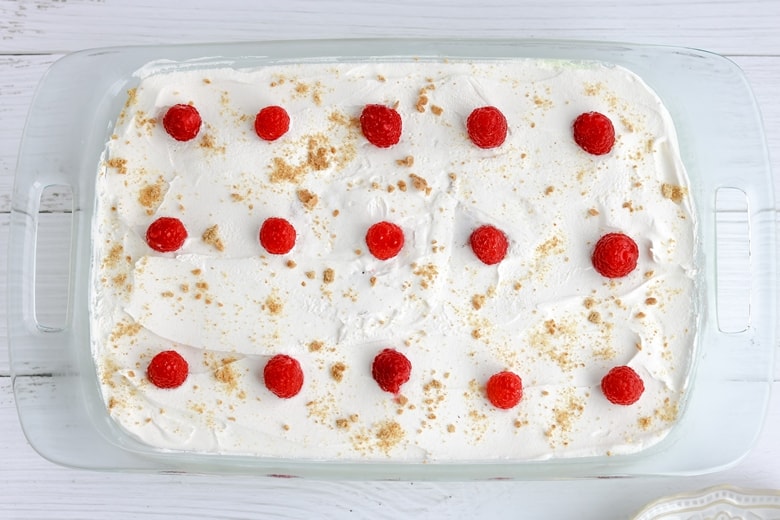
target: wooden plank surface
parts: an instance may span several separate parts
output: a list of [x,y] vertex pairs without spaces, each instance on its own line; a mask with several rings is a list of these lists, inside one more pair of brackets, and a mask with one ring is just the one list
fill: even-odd
[[[619,3],[612,0],[552,0],[545,2],[437,0],[287,0],[283,2],[230,0],[181,2],[154,0],[0,0],[0,251],[3,259],[8,242],[8,213],[17,151],[34,87],[51,64],[64,53],[87,48],[116,45],[343,37],[485,37],[590,39],[678,45],[707,49],[730,57],[744,70],[760,104],[774,172],[780,170],[780,0],[633,0]],[[662,496],[724,483],[740,486],[780,488],[780,378],[777,370],[766,428],[748,458],[725,472],[700,477],[540,482],[431,483],[421,482],[326,482],[207,475],[94,473],[58,467],[39,457],[26,442],[16,416],[7,362],[6,269],[0,269],[0,428],[3,463],[0,467],[0,519],[209,518],[243,519],[256,518],[537,518],[626,519],[645,503]],[[54,232],[68,224],[56,196],[43,200],[44,220]],[[42,279],[42,292],[62,293],[62,272],[44,262],[49,274]],[[54,258],[59,243],[52,239],[43,253]],[[54,313],[63,297],[60,293],[43,311]]]
[[775,0],[724,0],[702,1],[650,0],[616,2],[612,0],[530,2],[451,0],[340,1],[298,0],[249,2],[240,0],[174,2],[103,0],[0,0],[0,49],[13,53],[55,53],[110,44],[114,45],[334,37],[412,36],[417,37],[450,36],[454,37],[557,38],[626,41],[690,46],[709,49],[722,54],[780,55],[780,43],[776,35],[780,13],[780,4]]

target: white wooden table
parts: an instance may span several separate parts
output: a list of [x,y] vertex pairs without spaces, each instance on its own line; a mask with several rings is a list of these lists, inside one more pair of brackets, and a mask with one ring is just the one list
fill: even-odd
[[[114,45],[309,38],[403,36],[547,38],[611,40],[678,45],[707,49],[730,57],[745,71],[761,107],[774,170],[780,180],[780,0],[653,0],[572,2],[549,0],[526,5],[510,0],[438,2],[434,0],[362,1],[314,0],[164,2],[160,0],[0,0],[0,251],[7,251],[10,196],[18,145],[34,87],[50,64],[66,53],[86,48]],[[545,518],[613,519],[628,518],[644,504],[662,496],[724,483],[756,488],[780,488],[780,397],[774,395],[767,423],[754,450],[735,467],[716,474],[695,477],[537,482],[433,483],[418,482],[355,483],[171,474],[105,474],[60,468],[39,457],[26,442],[16,417],[7,356],[5,295],[0,307],[0,518],[216,518]],[[0,269],[0,292],[6,293],[6,271]],[[55,222],[58,208],[55,200],[47,203]],[[775,370],[774,391],[780,390],[780,370]]]

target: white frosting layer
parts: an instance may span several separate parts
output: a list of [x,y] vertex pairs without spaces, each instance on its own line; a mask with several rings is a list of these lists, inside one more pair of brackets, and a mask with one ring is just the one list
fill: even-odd
[[[298,458],[450,461],[496,459],[525,460],[638,452],[662,439],[676,421],[693,357],[695,330],[695,222],[671,119],[659,100],[637,76],[617,66],[531,60],[474,63],[436,62],[278,65],[255,69],[145,70],[117,123],[97,181],[92,308],[93,352],[111,418],[143,442],[158,448]],[[621,280],[607,280],[593,270],[589,256],[600,235],[617,231],[633,236],[641,249],[637,270]],[[387,149],[376,148],[363,137],[355,120],[366,103],[395,104],[404,121],[401,143]],[[605,113],[615,124],[617,142],[609,155],[586,154],[572,141],[571,126],[575,116],[590,110]],[[507,140],[501,147],[483,151],[469,142],[464,123],[472,108],[497,106],[510,122]],[[262,385],[262,369],[269,356],[286,353],[300,361],[306,378],[300,395],[279,400]],[[413,372],[398,398],[381,390],[370,376],[373,356],[390,346],[410,358]],[[612,366],[627,364],[644,379],[645,393],[633,406],[613,406],[601,395],[600,380]],[[177,349],[190,363],[190,376],[179,389],[159,390],[146,379],[146,366],[157,351]],[[475,258],[467,242],[472,229],[489,223],[503,230],[511,242],[506,260],[488,267]],[[407,243],[397,258],[382,262],[369,255],[364,239],[368,226],[385,219],[403,228]],[[197,138],[185,144],[172,140],[161,127],[162,115],[172,104],[192,102],[205,121]],[[190,237],[177,253],[155,253],[144,242],[146,227],[161,215],[180,218]],[[524,399],[512,410],[497,410],[485,399],[484,384],[493,372],[512,370],[524,380]],[[272,215],[288,219],[298,231],[297,244],[288,255],[265,254],[257,238],[261,222]],[[290,131],[276,142],[262,142],[253,131],[254,114],[266,105],[283,105],[292,117]],[[299,195],[301,189],[317,197],[306,206]],[[202,234],[216,224],[216,235],[205,241]]]

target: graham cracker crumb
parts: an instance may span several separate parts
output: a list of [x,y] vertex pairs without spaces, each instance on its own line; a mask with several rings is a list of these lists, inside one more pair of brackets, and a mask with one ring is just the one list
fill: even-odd
[[278,315],[282,313],[283,309],[283,304],[281,300],[274,296],[269,296],[266,300],[264,305],[264,309],[269,311],[268,312],[273,315]]
[[313,137],[309,139],[308,148],[307,165],[317,172],[328,168],[330,165],[328,154],[332,154],[334,150],[330,146],[327,140],[328,139]]
[[307,271],[306,270],[305,275],[308,279],[313,279],[316,277],[316,273],[313,271]]
[[370,284],[372,287],[376,285],[377,281],[377,280],[376,276],[371,276],[369,280]]
[[594,208],[590,208],[588,211],[588,215],[591,216],[597,216],[600,214],[598,210]]
[[273,168],[270,177],[271,182],[277,183],[278,182],[285,182],[298,183],[303,173],[302,169],[294,167],[289,164],[283,159],[278,157],[273,157]]
[[297,196],[299,200],[308,210],[312,210],[316,206],[318,202],[318,196],[310,191],[303,189],[297,190]]
[[428,102],[428,98],[425,94],[423,89],[419,95],[417,101],[415,105],[416,110],[421,113],[425,112],[425,106]]
[[544,321],[544,325],[546,330],[549,335],[554,335],[557,331],[557,327],[556,322],[552,319]]
[[127,160],[123,158],[112,158],[106,162],[108,166],[117,170],[119,174],[127,174],[128,169],[127,168]]
[[379,425],[379,427],[376,433],[379,448],[386,452],[388,451],[401,441],[404,437],[405,433],[400,424],[394,421],[388,421]]
[[447,432],[450,433],[454,433],[456,430],[455,425],[451,424],[448,424],[447,427]]
[[401,180],[400,179],[397,183],[398,189],[403,192],[405,192],[407,189],[407,185],[405,181]]
[[121,338],[126,337],[131,337],[136,335],[142,328],[141,324],[137,323],[119,322],[113,329],[109,339],[113,342]]
[[225,247],[223,242],[219,234],[219,228],[216,224],[206,229],[202,236],[202,240],[207,244],[212,246],[220,252],[224,251]]
[[410,155],[408,156],[407,156],[402,159],[396,160],[396,164],[400,166],[411,167],[413,166],[414,162],[414,157]]
[[475,294],[472,298],[471,302],[474,309],[478,310],[482,308],[486,299],[485,295],[479,294]]
[[214,377],[219,381],[226,384],[231,391],[237,388],[238,382],[238,374],[234,370],[231,364],[237,360],[234,358],[226,358],[222,360],[222,364],[214,369]]
[[324,270],[323,275],[323,281],[326,283],[332,283],[335,279],[335,272],[332,268],[328,268]]
[[435,264],[431,263],[421,266],[416,265],[418,264],[412,264],[413,274],[422,278],[420,285],[424,288],[428,288],[429,286],[435,279],[438,274],[438,270]]
[[293,260],[289,260],[286,262],[286,266],[291,269],[296,267],[297,265],[297,263]]
[[123,244],[114,244],[106,256],[103,261],[103,268],[113,268],[117,266],[122,257],[123,253]]
[[348,419],[340,418],[336,420],[336,424],[337,428],[342,429],[348,429],[350,424]]
[[127,90],[128,98],[126,102],[125,107],[128,108],[136,104],[137,100],[137,89],[138,88],[134,87]]
[[330,167],[333,156],[337,150],[331,145],[326,135],[318,134],[313,136],[308,136],[306,145],[307,149],[307,155],[305,161],[301,164],[295,166],[288,163],[284,158],[278,157],[273,158],[272,170],[270,176],[270,181],[274,183],[285,182],[289,182],[295,184],[299,184],[307,173],[313,171],[321,171]]
[[315,341],[310,342],[308,346],[309,350],[309,351],[314,352],[320,351],[324,345],[322,341],[315,340]]
[[592,311],[588,316],[588,321],[596,324],[601,323],[601,314],[595,311]]
[[671,402],[670,398],[666,397],[661,408],[654,411],[654,415],[663,421],[669,423],[673,422],[677,419],[678,413],[678,407],[676,402],[674,403]]
[[431,105],[430,109],[433,114],[438,116],[442,114],[444,110],[443,109],[443,108],[437,105]]
[[683,186],[675,185],[664,183],[661,188],[662,196],[673,201],[678,204],[682,202],[687,193],[687,188]]
[[224,153],[226,152],[226,145],[217,146],[216,142],[211,134],[204,134],[199,143],[199,147],[215,152]]
[[544,255],[559,254],[563,252],[562,247],[562,240],[558,236],[554,236],[549,239],[543,243],[536,247],[536,251]]
[[645,299],[645,304],[649,305],[653,305],[657,304],[657,299],[654,297],[649,297]]
[[338,362],[332,365],[330,370],[332,378],[337,382],[341,382],[343,378],[343,374],[347,367],[344,363]]
[[164,189],[163,191],[164,184],[161,178],[155,185],[147,185],[140,190],[138,200],[143,207],[150,208],[155,208],[162,202],[164,195]]
[[430,194],[432,190],[428,185],[427,180],[413,173],[412,172],[409,176],[412,181],[412,185],[419,191],[424,191],[426,195]]

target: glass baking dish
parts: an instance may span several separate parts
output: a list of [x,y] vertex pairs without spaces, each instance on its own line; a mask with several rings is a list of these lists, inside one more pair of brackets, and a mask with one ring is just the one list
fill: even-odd
[[[699,474],[719,470],[743,458],[761,431],[772,383],[776,318],[775,202],[768,156],[757,106],[742,72],[724,57],[693,49],[612,43],[529,40],[329,40],[112,48],[84,51],[67,56],[52,66],[37,89],[22,141],[14,189],[10,229],[8,330],[14,391],[22,427],[31,445],[44,457],[62,465],[100,470],[212,472],[341,479],[527,479]],[[154,60],[189,61],[247,67],[279,62],[389,60],[401,58],[432,58],[489,59],[526,58],[596,60],[623,66],[639,75],[662,98],[675,123],[698,214],[699,314],[698,345],[689,395],[682,416],[670,435],[658,445],[634,455],[526,462],[420,463],[309,461],[167,452],[146,448],[124,435],[111,423],[100,395],[90,349],[88,303],[91,249],[90,233],[99,160],[137,69]],[[71,235],[66,319],[63,326],[41,324],[36,313],[37,238],[42,192],[53,187],[72,192]]]

